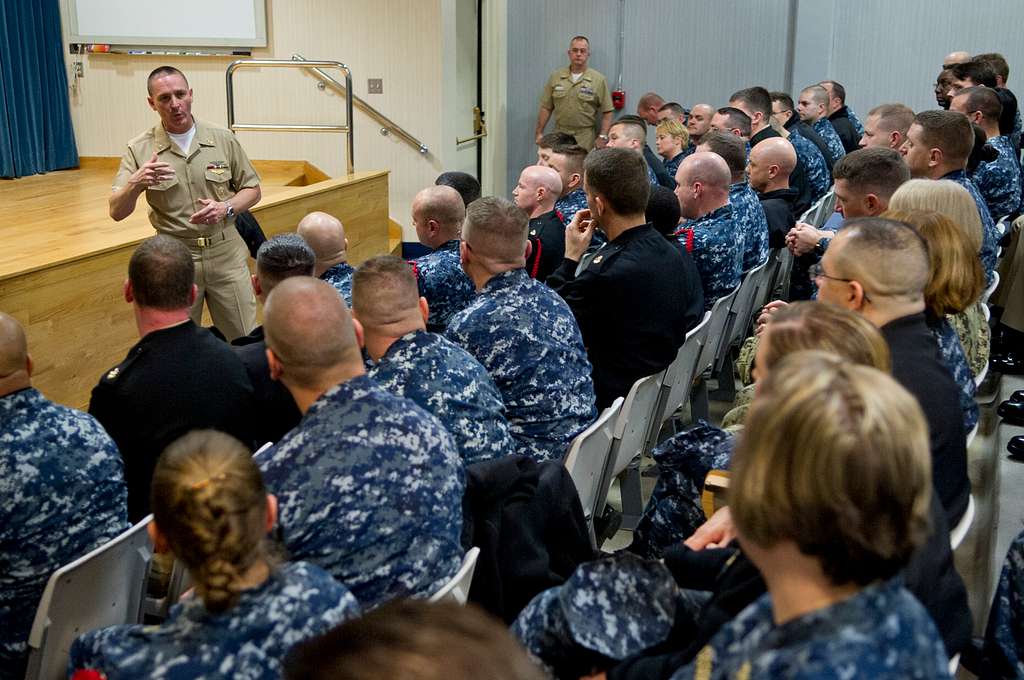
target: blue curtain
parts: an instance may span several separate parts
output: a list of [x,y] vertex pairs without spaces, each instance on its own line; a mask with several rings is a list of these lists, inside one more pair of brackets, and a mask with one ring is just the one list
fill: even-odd
[[67,76],[62,52],[63,48],[58,0],[0,0],[0,177],[18,177],[78,166],[78,158],[69,108]]

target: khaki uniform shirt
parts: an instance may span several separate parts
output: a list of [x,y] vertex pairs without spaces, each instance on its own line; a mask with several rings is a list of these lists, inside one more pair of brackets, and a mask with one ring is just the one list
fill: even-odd
[[259,187],[259,177],[233,133],[226,129],[195,120],[196,130],[188,154],[182,152],[159,124],[130,141],[121,161],[119,170],[113,184],[114,191],[127,185],[129,177],[157,151],[159,160],[170,165],[175,174],[173,178],[147,188],[146,195],[151,223],[158,232],[189,239],[217,234],[234,223],[234,217],[217,224],[191,224],[188,219],[200,208],[199,199],[227,200],[241,189]]
[[553,72],[546,83],[540,101],[540,106],[553,111],[557,130],[576,135],[578,143],[588,149],[592,147],[599,114],[614,111],[610,93],[605,77],[598,71],[588,68],[576,83],[571,80],[569,67],[565,66]]

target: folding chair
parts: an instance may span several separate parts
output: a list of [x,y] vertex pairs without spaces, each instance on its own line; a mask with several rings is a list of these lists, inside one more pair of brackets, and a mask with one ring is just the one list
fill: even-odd
[[768,290],[768,297],[772,299],[780,299],[789,301],[789,282],[794,260],[793,254],[786,248],[782,248],[779,253],[778,260],[778,266],[770,282]]
[[829,218],[835,211],[836,197],[834,191],[834,186],[807,210],[797,221],[809,224],[818,229],[827,222]]
[[26,680],[57,680],[66,678],[70,648],[74,640],[83,633],[107,626],[140,622],[152,550],[146,527],[152,519],[150,515],[114,539],[53,573],[48,582],[40,601],[28,640],[29,654]]
[[733,346],[737,345],[744,339],[749,328],[755,300],[760,299],[760,290],[764,284],[765,263],[746,273],[731,308],[722,338],[719,345],[713,370],[718,379],[718,388],[715,398],[725,401],[732,401],[735,397],[735,388],[733,378],[734,369],[731,351]]
[[691,397],[693,420],[708,418],[708,400],[706,381],[703,375],[711,370],[714,365],[719,345],[725,332],[730,310],[739,291],[739,287],[727,295],[717,300],[710,311],[711,315],[706,340],[701,349],[694,375],[700,380]]
[[988,301],[991,296],[998,288],[1000,281],[1000,276],[998,271],[993,271],[993,281],[983,292],[980,299],[983,305],[987,305]]
[[652,450],[658,443],[662,427],[689,398],[697,371],[697,363],[703,348],[707,342],[712,311],[707,311],[698,325],[687,333],[683,346],[679,350],[675,360],[666,370],[661,382],[659,401],[654,414],[645,450]]
[[974,518],[976,510],[975,504],[973,496],[969,496],[969,500],[967,508],[964,514],[956,526],[950,531],[950,538],[951,548],[955,551],[963,542],[969,530]]
[[465,605],[468,599],[476,564],[480,553],[480,548],[472,547],[466,554],[459,569],[451,580],[429,598],[429,602],[437,602],[451,600],[461,605]]
[[706,476],[702,493],[701,500],[702,508],[706,518],[710,518],[717,510],[726,505],[725,498],[725,494],[729,487],[730,479],[730,474],[728,470],[710,470]]
[[564,464],[575,484],[590,534],[592,546],[597,547],[593,524],[599,504],[603,504],[605,499],[599,496],[611,451],[615,424],[625,399],[621,397],[600,414],[597,420],[575,438],[569,448]]
[[615,478],[619,477],[622,503],[622,528],[632,530],[638,522],[643,510],[642,491],[639,467],[641,457],[645,450],[661,391],[661,382],[665,371],[636,381],[625,398],[613,428],[613,441],[599,495],[599,502],[594,515],[599,517],[603,511],[609,490]]

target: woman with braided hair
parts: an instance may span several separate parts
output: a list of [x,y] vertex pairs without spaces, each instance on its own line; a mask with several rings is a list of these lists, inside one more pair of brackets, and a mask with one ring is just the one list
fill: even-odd
[[302,562],[277,564],[269,553],[267,535],[277,520],[277,499],[266,492],[260,473],[247,448],[227,434],[209,430],[192,432],[170,445],[159,458],[152,481],[151,496],[153,519],[148,528],[156,551],[170,551],[188,569],[196,591],[171,608],[168,619],[158,626],[124,625],[88,632],[74,642],[69,671],[97,671],[110,680],[121,678],[280,678],[282,660],[294,644],[323,632],[359,613],[358,604],[348,589],[317,566]]

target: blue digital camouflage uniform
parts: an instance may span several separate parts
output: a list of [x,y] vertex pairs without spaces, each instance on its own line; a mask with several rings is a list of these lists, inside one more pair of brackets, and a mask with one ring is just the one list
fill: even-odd
[[686,248],[685,230],[693,229],[693,246],[691,254],[700,274],[703,288],[706,311],[710,310],[716,300],[728,294],[739,285],[742,272],[743,239],[735,223],[732,204],[727,204],[701,217],[683,223],[675,235],[682,246]]
[[273,447],[256,456],[269,491],[277,495],[284,545],[292,557],[318,564],[347,586],[363,607],[372,608],[391,598],[432,594],[454,575],[462,561],[461,535],[464,470],[453,439],[440,422],[413,402],[387,392],[370,378],[360,375],[330,389],[313,404],[298,425]]
[[657,176],[651,168],[650,166],[645,163],[646,170],[648,179],[652,187],[659,185],[658,181]]
[[947,368],[958,387],[959,399],[964,418],[964,432],[969,433],[978,422],[979,414],[978,406],[975,399],[976,389],[974,378],[958,336],[946,317],[928,325],[937,342],[943,363]]
[[1024,531],[1011,543],[1004,561],[990,611],[985,633],[984,650],[985,663],[992,670],[992,675],[981,677],[1024,678]]
[[671,680],[731,680],[744,677],[749,680],[829,678],[847,680],[946,680],[950,678],[944,645],[927,611],[901,584],[900,579],[869,585],[852,597],[778,625],[774,623],[770,594],[765,594],[738,614],[734,620],[724,625],[691,663],[674,674]]
[[832,184],[832,177],[825,159],[820,149],[812,142],[801,135],[797,130],[792,129],[788,138],[805,170],[806,176],[812,192],[812,199],[816,201],[827,193]]
[[986,276],[986,281],[989,285],[993,279],[993,275],[997,262],[999,237],[994,220],[983,198],[975,185],[967,176],[965,170],[957,170],[940,178],[955,181],[966,189],[970,193],[976,204],[982,224],[982,245],[979,253]]
[[848,105],[845,106],[848,118],[851,122],[858,135],[858,139],[864,135],[865,131],[863,125],[852,108]]
[[1015,115],[1013,128],[1009,136],[1014,148],[1020,148],[1021,140],[1022,131],[1024,131],[1024,127],[1022,127],[1022,119],[1019,107],[1015,114]]
[[473,284],[462,268],[460,261],[460,240],[454,239],[440,246],[432,252],[411,261],[416,275],[420,295],[426,298],[429,305],[429,317],[427,321],[427,329],[433,332],[443,332],[454,315],[466,307],[473,299],[475,292]]
[[824,140],[832,155],[833,162],[837,162],[847,154],[839,136],[831,122],[826,118],[821,118],[812,125],[813,130]]
[[127,625],[96,630],[79,637],[72,646],[69,670],[94,669],[102,672],[108,680],[132,680],[137,678],[210,679],[220,678],[277,679],[282,675],[281,662],[294,645],[359,615],[359,606],[352,594],[323,570],[313,564],[297,562],[277,567],[266,582],[254,589],[243,591],[234,607],[220,614],[208,614],[200,598],[193,596],[172,607],[166,621],[155,626]]
[[627,553],[581,564],[565,583],[540,593],[521,612],[512,626],[512,631],[535,659],[558,677],[576,677],[590,669],[571,667],[589,656],[619,661],[665,640],[673,625],[682,595],[670,571],[661,562],[643,560]]
[[344,262],[341,262],[324,271],[319,278],[332,285],[342,296],[348,306],[351,307],[352,291],[352,277],[355,270],[352,266]]
[[546,285],[530,278],[523,268],[496,275],[486,284],[472,304],[453,318],[446,336],[469,351],[488,371],[501,392],[511,433],[517,444],[517,452],[537,460],[561,460],[571,440],[595,419],[596,411],[591,369],[576,320],[565,301]]
[[768,230],[767,219],[759,199],[746,181],[745,181],[732,184],[729,189],[729,201],[733,208],[734,221],[738,232],[743,236],[742,271],[748,271],[765,262],[768,256]]
[[564,224],[568,225],[578,211],[589,208],[584,190],[580,187],[557,199],[555,203],[555,209],[561,216]]
[[690,537],[697,528],[706,521],[701,502],[705,478],[711,469],[728,469],[735,444],[735,436],[700,420],[697,425],[677,434],[658,445],[651,454],[658,465],[658,478],[651,497],[634,532],[630,551],[650,559],[660,559],[665,549]]
[[463,462],[469,464],[508,455],[514,452],[515,444],[511,437],[500,393],[485,368],[464,349],[441,336],[424,331],[414,331],[396,340],[378,362],[369,366],[368,375],[390,392],[413,401],[438,418],[454,438]]
[[665,161],[664,164],[666,172],[674,178],[681,162],[695,151],[695,147],[691,145],[671,159]]
[[0,518],[0,678],[23,678],[27,647],[26,643],[40,598],[52,572],[116,537],[127,528],[127,497],[122,460],[113,441],[92,416],[51,402],[35,389],[28,388],[0,397]]
[[970,177],[984,199],[993,219],[997,219],[1017,212],[1021,201],[1021,169],[1011,142],[1007,136],[1000,135],[987,140],[988,144],[998,151],[999,155],[995,161],[980,163]]

